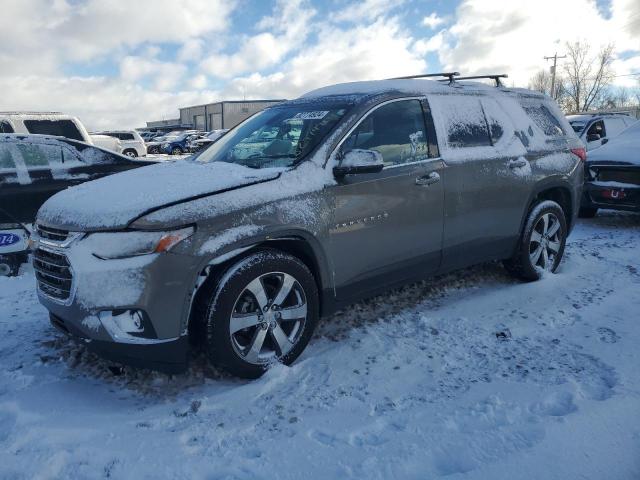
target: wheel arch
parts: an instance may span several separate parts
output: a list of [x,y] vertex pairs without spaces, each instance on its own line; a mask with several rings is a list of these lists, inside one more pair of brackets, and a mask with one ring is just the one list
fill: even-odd
[[214,254],[204,259],[197,271],[194,287],[186,316],[188,322],[186,326],[190,332],[196,316],[202,313],[198,308],[204,299],[201,295],[205,289],[201,288],[206,282],[217,282],[227,269],[240,259],[262,248],[274,249],[292,255],[304,263],[311,272],[318,288],[320,311],[320,315],[324,316],[333,312],[334,302],[332,277],[328,259],[321,244],[312,233],[302,230],[288,230],[274,234],[258,237],[247,237],[228,245]]
[[577,212],[572,193],[572,187],[568,180],[556,178],[541,182],[534,188],[529,198],[526,209],[522,216],[520,232],[523,228],[530,211],[536,203],[545,200],[552,200],[559,204],[562,208],[565,214],[565,218],[569,231],[573,223],[574,214]]

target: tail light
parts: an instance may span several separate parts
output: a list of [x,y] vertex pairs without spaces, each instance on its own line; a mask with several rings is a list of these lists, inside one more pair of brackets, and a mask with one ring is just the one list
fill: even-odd
[[580,158],[581,161],[585,162],[586,160],[586,150],[583,146],[579,148],[572,148],[570,152]]

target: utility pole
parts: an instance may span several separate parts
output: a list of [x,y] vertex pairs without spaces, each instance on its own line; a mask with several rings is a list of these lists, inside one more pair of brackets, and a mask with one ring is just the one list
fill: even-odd
[[556,99],[555,84],[557,64],[557,60],[559,59],[566,58],[566,55],[562,56],[558,56],[557,52],[553,55],[555,56],[544,57],[545,60],[549,60],[553,59],[553,65],[551,68],[552,77],[551,90],[551,95],[554,100]]

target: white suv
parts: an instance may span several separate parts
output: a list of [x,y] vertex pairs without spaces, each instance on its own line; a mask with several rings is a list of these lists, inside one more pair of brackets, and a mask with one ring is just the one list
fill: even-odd
[[110,136],[119,139],[122,146],[122,154],[131,157],[147,156],[147,148],[144,140],[136,130],[115,130],[113,131],[107,131],[99,132],[100,134]]
[[60,136],[93,144],[93,142],[88,132],[78,118],[57,112],[0,112],[0,133],[10,133],[39,134]]

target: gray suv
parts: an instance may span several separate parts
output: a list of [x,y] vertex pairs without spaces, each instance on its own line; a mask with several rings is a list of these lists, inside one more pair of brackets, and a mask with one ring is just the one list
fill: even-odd
[[211,361],[238,376],[257,377],[274,362],[292,363],[306,347],[319,318],[384,290],[480,262],[503,260],[507,269],[524,280],[535,280],[557,268],[578,210],[584,174],[584,148],[552,100],[535,92],[461,81],[437,82],[420,79],[348,83],[320,89],[256,113],[192,159],[146,167],[73,187],[52,197],[38,212],[33,260],[40,302],[49,310],[51,323],[105,357],[126,364],[172,371],[185,369],[190,346],[202,347]]

